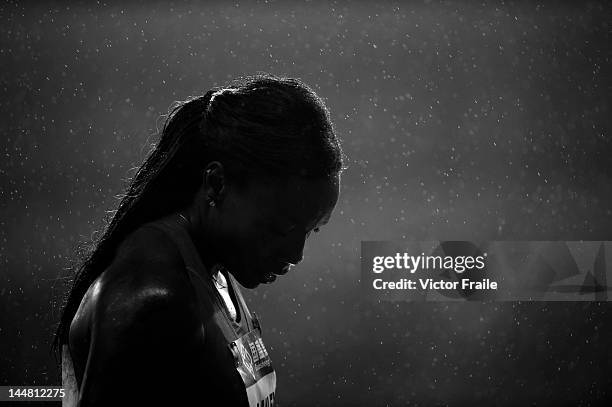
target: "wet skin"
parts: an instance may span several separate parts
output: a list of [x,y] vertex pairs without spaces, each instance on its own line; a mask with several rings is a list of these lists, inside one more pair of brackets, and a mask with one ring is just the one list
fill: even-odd
[[[203,399],[202,389],[208,374],[204,355],[205,337],[203,327],[210,316],[198,316],[198,302],[186,273],[180,253],[163,232],[148,228],[136,231],[120,247],[112,264],[92,285],[84,297],[71,325],[69,342],[83,406],[134,405],[180,405],[180,400]],[[202,185],[191,206],[179,212],[189,221],[186,227],[208,269],[215,264],[223,264],[243,287],[252,288],[287,272],[290,264],[296,264],[301,260],[305,241],[311,233],[328,221],[338,198],[338,178],[312,180],[289,178],[284,182],[255,180],[242,187],[234,186],[225,176],[223,166],[215,161],[208,166]],[[216,206],[208,205],[212,196]]]

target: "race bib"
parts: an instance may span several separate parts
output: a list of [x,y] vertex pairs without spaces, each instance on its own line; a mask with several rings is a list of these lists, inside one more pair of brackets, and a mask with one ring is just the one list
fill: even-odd
[[230,343],[229,345],[236,362],[236,368],[239,372],[245,386],[250,407],[273,407],[275,398],[276,378],[275,372],[272,366],[270,358],[258,330],[252,330],[238,339]]

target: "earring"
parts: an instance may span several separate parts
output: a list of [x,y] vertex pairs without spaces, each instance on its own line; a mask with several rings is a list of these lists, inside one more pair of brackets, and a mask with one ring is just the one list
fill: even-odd
[[215,207],[216,205],[215,200],[214,202],[213,198],[209,198],[209,206],[211,207]]

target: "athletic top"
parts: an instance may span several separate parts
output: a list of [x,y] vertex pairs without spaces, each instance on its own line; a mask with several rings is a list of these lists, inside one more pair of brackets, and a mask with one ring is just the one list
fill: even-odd
[[[236,299],[236,317],[232,318],[231,312],[225,302],[230,299],[220,294],[210,273],[204,266],[184,224],[185,220],[177,217],[160,220],[141,226],[160,229],[168,235],[178,248],[183,258],[186,272],[196,292],[205,332],[205,345],[203,358],[206,362],[208,367],[200,392],[205,398],[214,393],[215,405],[229,406],[272,407],[275,403],[276,375],[261,336],[261,327],[255,314],[251,314],[233,276],[227,272],[227,289]],[[64,345],[62,351],[62,384],[66,395],[63,400],[63,407],[75,407],[78,399],[78,389],[68,345]]]
[[230,295],[228,283],[224,275],[221,271],[216,271],[213,276],[214,285],[218,291],[222,298],[232,320],[235,321],[237,320],[237,312]]

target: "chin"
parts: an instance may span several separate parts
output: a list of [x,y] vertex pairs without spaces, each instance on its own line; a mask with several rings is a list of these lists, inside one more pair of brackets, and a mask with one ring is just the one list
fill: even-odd
[[246,279],[233,273],[232,274],[238,283],[243,287],[248,289],[252,289],[255,288],[261,284],[261,282],[255,280],[255,276],[252,277],[254,278],[248,278]]
[[237,280],[240,284],[242,286],[245,288],[249,289],[253,289],[259,286],[262,283],[256,282],[243,282],[237,279]]

